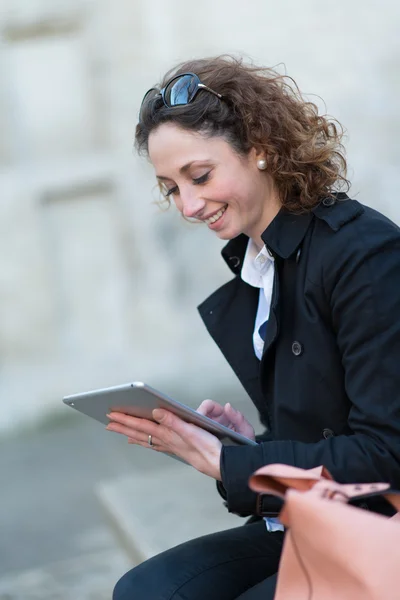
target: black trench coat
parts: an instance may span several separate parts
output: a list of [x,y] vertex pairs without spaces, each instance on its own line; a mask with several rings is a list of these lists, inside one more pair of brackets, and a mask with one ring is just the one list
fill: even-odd
[[219,488],[230,511],[243,515],[277,513],[270,497],[259,497],[248,489],[248,478],[254,470],[268,463],[284,463],[307,469],[324,464],[336,480],[343,482],[387,482],[400,489],[400,229],[383,215],[339,193],[335,200],[328,198],[307,214],[295,215],[282,209],[261,236],[275,260],[274,289],[262,360],[255,358],[252,340],[259,290],[243,282],[240,273],[248,238],[242,235],[229,242],[221,253],[236,277],[215,292],[199,306],[202,319],[256,407],[268,433],[257,447],[224,446],[221,457],[222,484]]

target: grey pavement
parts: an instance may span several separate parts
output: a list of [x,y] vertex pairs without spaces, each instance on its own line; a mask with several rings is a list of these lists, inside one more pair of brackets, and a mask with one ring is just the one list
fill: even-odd
[[215,489],[215,482],[187,465],[167,459],[164,466],[149,472],[136,472],[134,477],[131,475],[115,478],[111,481],[102,483],[98,486],[97,493],[106,513],[117,535],[132,558],[137,561],[145,560],[185,541],[222,530],[241,526],[244,520],[228,512]]
[[83,418],[76,419],[54,429],[33,432],[0,441],[0,479],[2,483],[0,502],[0,575],[15,570],[35,568],[47,563],[68,559],[96,547],[96,531],[104,526],[104,517],[93,492],[94,485],[104,477],[110,477],[118,473],[126,473],[129,467],[129,453],[122,440],[116,439],[95,422]]
[[[139,497],[146,501],[146,486],[151,485],[152,475],[180,464],[157,453],[128,445],[123,437],[106,431],[102,425],[83,416],[78,415],[0,440],[0,600],[105,600],[111,598],[111,590],[117,579],[135,563],[132,553],[128,554],[110,518],[110,508],[98,494],[100,489],[108,490],[108,500],[114,494],[116,509],[123,504],[126,515],[140,517],[138,500],[130,502],[119,482],[124,481],[124,486],[136,484]],[[173,510],[169,509],[167,518],[160,526],[160,515],[153,525],[163,527],[163,544],[173,543],[176,530]],[[206,482],[210,485],[210,493],[220,510],[220,501],[210,482]],[[255,413],[246,401],[245,413],[254,421]],[[148,531],[142,530],[138,538],[148,539]],[[238,399],[234,404],[243,410],[245,404]]]
[[2,482],[0,500],[0,600],[50,599],[69,600],[110,599],[113,585],[117,579],[131,564],[117,542],[106,522],[103,512],[94,494],[94,487],[102,478],[124,473],[129,469],[129,447],[96,423],[84,418],[76,418],[54,427],[0,440],[0,478]]
[[110,548],[106,550],[100,550],[87,554],[80,555],[74,558],[11,574],[0,578],[0,600],[111,600],[112,590],[117,579],[132,566],[123,553],[110,542]]

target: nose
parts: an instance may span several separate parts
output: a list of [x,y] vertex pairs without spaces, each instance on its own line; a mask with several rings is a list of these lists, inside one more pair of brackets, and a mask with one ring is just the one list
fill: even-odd
[[181,211],[184,216],[190,218],[195,218],[202,214],[204,210],[205,205],[205,201],[197,190],[189,189],[181,191]]

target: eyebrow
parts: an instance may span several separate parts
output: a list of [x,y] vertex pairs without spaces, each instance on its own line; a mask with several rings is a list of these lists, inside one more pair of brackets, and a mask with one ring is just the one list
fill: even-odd
[[[204,163],[210,162],[207,160],[195,160],[186,164],[179,169],[179,171],[181,174],[185,174],[195,162],[199,162]],[[160,180],[171,180],[171,178],[160,175],[155,177]]]

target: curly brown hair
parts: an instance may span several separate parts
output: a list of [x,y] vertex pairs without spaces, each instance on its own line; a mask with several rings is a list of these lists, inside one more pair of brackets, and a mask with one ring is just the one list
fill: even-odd
[[335,120],[318,113],[318,108],[314,103],[304,100],[295,81],[271,68],[265,68],[246,63],[242,59],[227,55],[185,62],[170,70],[156,89],[162,89],[171,78],[185,72],[197,73],[203,83],[223,96],[222,100],[210,93],[201,90],[192,103],[171,108],[165,106],[160,95],[155,93],[150,94],[145,98],[140,111],[139,122],[136,127],[135,145],[138,152],[148,154],[148,140],[150,133],[162,123],[171,122],[185,129],[200,132],[207,136],[223,136],[239,154],[246,155],[253,148],[265,152],[267,163],[267,171],[273,178],[283,205],[292,212],[302,212],[310,210],[325,197],[331,196],[337,191],[349,191],[349,182],[346,178],[347,166],[342,143],[343,127]]

